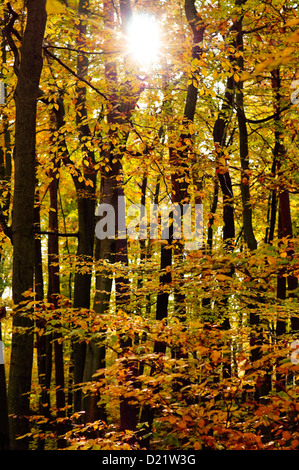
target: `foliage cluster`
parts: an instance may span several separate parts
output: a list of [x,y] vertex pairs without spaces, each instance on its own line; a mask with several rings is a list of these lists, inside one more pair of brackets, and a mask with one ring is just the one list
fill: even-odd
[[[22,336],[33,337],[29,416],[27,432],[17,436],[15,446],[43,449],[128,449],[299,450],[299,394],[297,346],[299,338],[298,289],[298,183],[298,113],[296,87],[298,76],[298,5],[294,0],[176,1],[137,1],[132,11],[130,0],[47,1],[47,22],[43,45],[43,65],[40,79],[35,132],[36,145],[35,230],[32,238],[35,248],[34,281],[18,305],[14,305],[11,278],[14,250],[11,222],[15,179],[13,158],[16,115],[14,100],[27,16],[23,1],[13,0],[0,5],[0,16],[3,27],[0,78],[5,85],[6,102],[1,108],[0,133],[0,270],[1,305],[8,313],[0,319],[6,359],[5,374],[22,381],[22,365],[9,360],[10,351]],[[203,205],[203,245],[197,250],[185,251],[183,241],[154,239],[99,242],[95,236],[95,206],[102,201],[115,204],[115,195],[124,194],[128,205],[196,201]],[[139,64],[128,51],[127,29],[132,12],[154,15],[160,26],[160,53],[155,63]],[[30,324],[12,324],[18,314]],[[9,411],[12,421],[18,413],[13,404]]]

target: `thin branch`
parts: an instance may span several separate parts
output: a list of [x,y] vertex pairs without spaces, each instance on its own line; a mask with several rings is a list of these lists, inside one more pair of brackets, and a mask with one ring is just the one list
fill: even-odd
[[47,54],[55,60],[77,79],[83,82],[91,88],[98,94],[103,97],[107,102],[108,100],[108,99],[105,94],[104,94],[93,85],[87,80],[80,76],[73,70],[60,59],[50,52],[47,48],[48,47],[43,47],[44,50],[46,54]]
[[14,24],[17,19],[19,15],[13,10],[10,4],[10,3],[7,4],[8,12],[7,16],[11,15],[9,21],[5,25],[3,29],[3,33],[10,48],[13,53],[14,57],[14,62],[13,67],[16,75],[17,77],[19,72],[20,58],[19,51],[12,37],[12,33],[13,34],[17,37],[17,39],[21,40],[21,38],[18,32],[14,27]]
[[7,219],[3,212],[2,208],[0,211],[0,227],[1,227],[3,232],[11,241],[12,243],[12,227],[7,224]]
[[246,118],[246,122],[253,124],[259,124],[267,122],[273,119],[276,119],[283,112],[289,110],[292,105],[291,101],[288,105],[283,108],[282,108],[275,113],[265,118],[259,119],[257,120]]
[[257,32],[264,29],[265,28],[267,28],[270,24],[271,23],[267,23],[267,24],[254,28],[250,30],[244,30],[243,29],[242,34],[251,34],[255,32]]
[[71,52],[75,52],[79,54],[98,55],[107,55],[118,54],[122,52],[118,50],[116,51],[108,51],[110,52],[104,51],[88,51],[70,47],[68,46],[60,46],[48,45],[44,45],[43,48],[46,49],[52,48],[53,49],[62,50],[66,50]]
[[36,231],[33,233],[41,235],[51,235],[65,237],[77,237],[79,236],[79,232],[71,233],[58,232],[44,231]]

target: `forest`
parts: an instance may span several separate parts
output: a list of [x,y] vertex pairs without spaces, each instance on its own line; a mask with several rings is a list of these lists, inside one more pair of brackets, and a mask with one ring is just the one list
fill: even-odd
[[192,450],[299,450],[299,312],[298,308],[299,196],[299,3],[293,0],[3,0],[0,9],[0,450],[65,450]]

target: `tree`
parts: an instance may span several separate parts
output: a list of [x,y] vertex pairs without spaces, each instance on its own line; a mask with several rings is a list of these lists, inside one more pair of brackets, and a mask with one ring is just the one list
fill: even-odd
[[[21,57],[15,94],[16,112],[15,133],[14,168],[15,175],[14,180],[13,212],[12,228],[13,254],[13,300],[16,307],[13,325],[14,331],[12,339],[11,364],[9,380],[8,399],[10,413],[17,418],[12,417],[12,439],[26,434],[28,430],[29,398],[31,383],[33,348],[32,322],[21,311],[26,303],[26,292],[33,291],[34,261],[34,231],[35,169],[36,109],[39,90],[39,83],[42,66],[42,44],[46,22],[45,1],[32,1],[27,3],[27,18],[26,27],[22,41]],[[28,447],[28,439],[13,442],[13,447],[21,449]]]
[[[11,361],[1,368],[1,406],[3,447],[7,447],[7,412],[5,404],[5,373],[9,374],[8,394],[12,424],[11,448],[20,449],[255,449],[298,449],[298,318],[297,307],[298,267],[298,111],[296,98],[298,18],[295,2],[274,0],[264,2],[237,0],[210,3],[191,0],[169,2],[117,0],[63,2],[59,0],[29,1],[25,10],[19,0],[2,5],[4,29],[0,79],[5,83],[6,101],[1,110],[0,133],[0,227],[1,311],[1,333],[5,347],[11,352]],[[184,236],[185,208],[202,206],[202,245],[191,248]],[[152,55],[157,26],[159,35],[159,51]],[[149,43],[143,42],[148,25],[151,29]],[[198,228],[192,219],[190,231]]]
[[[11,238],[11,231],[8,225],[8,218],[11,194],[10,183],[11,185],[11,140],[8,117],[4,111],[2,116],[3,122],[3,140],[0,152],[0,175],[2,186],[2,192],[5,196],[1,206],[1,220],[2,230]],[[1,415],[0,420],[1,425],[0,432],[0,449],[5,450],[9,448],[9,423],[8,416],[7,395],[6,376],[4,364],[0,364],[0,382],[1,404],[0,411]],[[2,59],[2,63],[6,64],[6,44],[5,35],[3,34],[1,46]],[[1,315],[2,319],[6,315],[6,311],[5,307],[1,307]],[[0,263],[3,267],[3,257],[1,252]],[[0,341],[2,341],[1,324],[0,322]],[[4,99],[6,96],[6,88],[4,84]],[[2,79],[3,75],[1,69],[0,78]],[[3,293],[3,288],[1,290]]]

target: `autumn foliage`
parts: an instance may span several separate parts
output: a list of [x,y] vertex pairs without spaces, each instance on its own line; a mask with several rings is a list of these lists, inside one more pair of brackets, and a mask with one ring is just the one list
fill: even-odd
[[[1,336],[6,364],[0,364],[0,448],[39,450],[69,449],[299,450],[299,365],[298,262],[299,169],[298,138],[299,110],[297,94],[299,89],[298,54],[299,20],[297,3],[289,0],[173,1],[48,0],[44,2],[11,0],[0,5],[1,37],[0,78],[5,97],[0,107],[0,234]],[[167,239],[151,237],[149,227],[153,205],[174,204],[203,204],[202,243],[195,249],[187,250],[184,240],[173,237],[173,218]],[[96,237],[97,205],[104,202],[117,211],[118,197],[123,197],[127,206],[140,205],[146,209],[147,237],[101,238]],[[150,43],[143,42],[141,27],[131,43],[131,20],[146,13],[159,25],[158,52],[151,57]],[[32,26],[43,10],[46,30]],[[40,47],[33,37],[39,33]],[[140,39],[141,51],[134,50]]]

